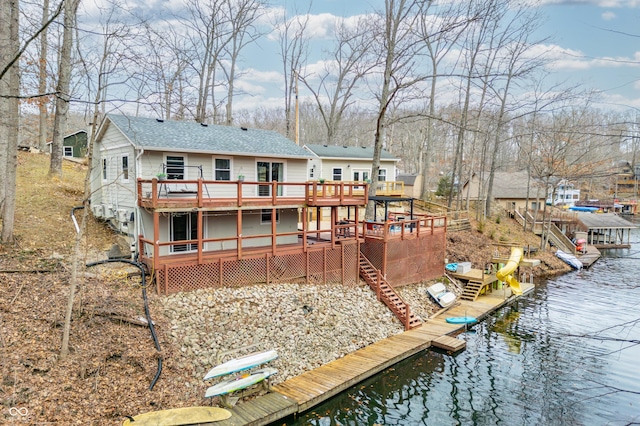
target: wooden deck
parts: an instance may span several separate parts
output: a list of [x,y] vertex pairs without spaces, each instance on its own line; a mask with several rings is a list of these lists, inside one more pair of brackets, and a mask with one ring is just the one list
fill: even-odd
[[[483,295],[474,302],[462,301],[442,315],[429,319],[420,327],[396,335],[375,343],[318,368],[300,375],[274,386],[271,393],[241,404],[231,409],[232,415],[230,419],[214,423],[217,426],[265,425],[295,413],[301,413],[327,400],[354,385],[431,346],[434,340],[457,333],[465,329],[465,325],[452,324],[446,323],[446,317],[473,316],[481,320],[497,309],[515,300],[509,288],[506,287]],[[522,283],[523,294],[527,294],[535,289],[532,284]],[[446,341],[453,343],[450,336]]]

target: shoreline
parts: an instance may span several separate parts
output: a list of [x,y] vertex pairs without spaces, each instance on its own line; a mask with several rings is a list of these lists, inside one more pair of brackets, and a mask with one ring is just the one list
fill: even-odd
[[[405,332],[401,323],[389,309],[380,301],[366,284],[352,287],[334,286],[311,286],[304,284],[277,284],[230,288],[206,289],[164,296],[160,300],[165,316],[169,322],[167,335],[178,350],[177,366],[190,374],[184,385],[201,398],[201,404],[217,403],[204,398],[204,392],[215,382],[206,382],[202,379],[208,370],[219,363],[251,353],[274,349],[278,352],[278,358],[268,364],[279,372],[269,380],[272,385],[276,385],[344,357],[368,346]],[[424,320],[423,329],[443,312],[431,299],[426,290],[432,281],[399,287],[398,291],[415,313]],[[461,289],[450,283],[449,288],[459,296]]]
[[[221,422],[220,426],[249,424],[256,425],[265,425],[288,418],[292,414],[300,414],[311,409],[362,381],[373,376],[394,365],[430,347],[431,342],[442,336],[454,334],[466,326],[447,323],[444,317],[431,319],[420,327],[391,336],[282,383],[274,385],[271,392],[243,402],[230,410],[233,414],[230,420]],[[512,295],[510,290],[505,291],[497,290],[484,295],[476,302],[464,301],[449,310],[451,316],[459,316],[464,312],[481,320],[495,311],[516,301],[534,290],[535,286],[531,284],[524,284],[524,294],[520,296]]]

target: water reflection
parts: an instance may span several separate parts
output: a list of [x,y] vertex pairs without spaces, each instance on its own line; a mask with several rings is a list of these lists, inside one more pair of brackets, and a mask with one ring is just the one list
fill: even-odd
[[631,249],[607,252],[590,270],[577,271],[537,285],[533,294],[498,312],[460,337],[467,341],[467,350],[454,356],[435,351],[428,351],[410,359],[353,388],[294,421],[286,422],[295,425],[562,425],[620,425],[640,422],[640,383],[635,362],[640,358],[640,292],[637,275],[640,270],[640,239],[634,231]]

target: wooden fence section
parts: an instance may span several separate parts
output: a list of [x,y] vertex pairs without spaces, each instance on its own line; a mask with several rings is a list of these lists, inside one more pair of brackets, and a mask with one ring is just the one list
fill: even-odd
[[[464,325],[448,324],[445,317],[455,316],[474,316],[480,320],[501,307],[515,300],[507,288],[481,296],[476,302],[463,301],[448,310],[446,315],[431,318],[422,326],[382,340],[320,367],[273,386],[274,394],[269,394],[241,404],[230,410],[233,416],[227,420],[216,422],[216,426],[266,425],[295,413],[301,413],[321,403],[356,384],[429,347],[433,340],[444,335],[450,335],[465,329]],[[533,291],[534,285],[523,283],[523,295]],[[264,413],[262,418],[256,418],[256,413]]]

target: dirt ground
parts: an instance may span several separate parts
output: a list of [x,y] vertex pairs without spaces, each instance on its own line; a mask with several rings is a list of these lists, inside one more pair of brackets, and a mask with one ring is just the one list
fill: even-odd
[[[16,220],[16,244],[0,246],[0,424],[26,424],[91,425],[120,424],[126,416],[154,410],[204,404],[200,391],[188,387],[190,370],[176,363],[174,355],[179,349],[172,347],[166,334],[169,328],[156,295],[149,290],[148,300],[162,352],[156,350],[148,328],[137,324],[145,313],[139,276],[129,276],[136,268],[115,264],[90,268],[81,279],[74,305],[69,355],[63,360],[60,356],[62,330],[69,288],[75,232],[71,218],[71,208],[80,204],[82,196],[81,188],[86,170],[84,165],[65,162],[63,179],[47,179],[48,155],[19,153],[18,202]],[[488,263],[497,250],[507,256],[510,244],[537,245],[538,238],[521,232],[515,223],[505,218],[495,218],[480,224],[473,222],[472,231],[449,233],[446,253],[450,262],[471,261],[475,266]],[[106,253],[118,238],[101,224],[89,219],[81,264],[106,258]],[[538,276],[565,272],[569,268],[549,253],[537,253],[535,257],[542,259],[542,266],[533,272]],[[152,390],[148,390],[158,371],[158,359],[162,359],[162,373]]]

